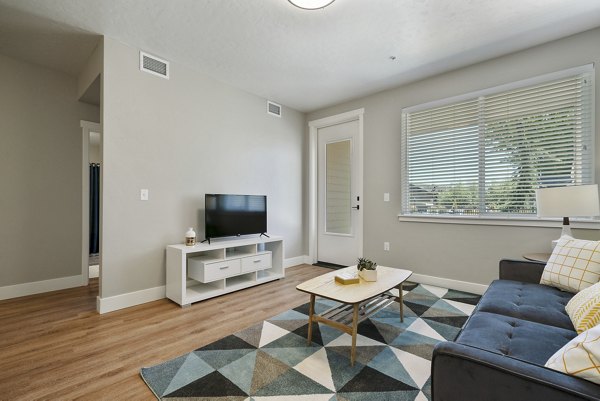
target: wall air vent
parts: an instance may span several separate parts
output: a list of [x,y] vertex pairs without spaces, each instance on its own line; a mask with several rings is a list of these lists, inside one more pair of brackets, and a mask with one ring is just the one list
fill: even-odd
[[270,101],[267,101],[267,113],[278,117],[281,117],[281,114],[282,110],[281,105],[275,103]]
[[151,74],[159,76],[166,79],[169,79],[169,62],[168,62],[157,57],[144,52],[140,52],[140,70],[147,72]]

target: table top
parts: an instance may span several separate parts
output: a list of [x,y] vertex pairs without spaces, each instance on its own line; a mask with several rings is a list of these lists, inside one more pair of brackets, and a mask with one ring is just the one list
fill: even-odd
[[339,273],[349,273],[356,272],[356,266],[352,266],[330,272],[299,284],[296,288],[300,291],[341,302],[349,304],[358,303],[383,293],[398,286],[409,278],[413,272],[409,270],[399,269],[377,265],[378,276],[377,281],[371,282],[366,281],[361,278],[359,283],[355,284],[341,284],[335,281],[335,275]]
[[551,255],[550,253],[528,253],[522,255],[524,259],[533,261],[544,262],[548,262],[549,259]]

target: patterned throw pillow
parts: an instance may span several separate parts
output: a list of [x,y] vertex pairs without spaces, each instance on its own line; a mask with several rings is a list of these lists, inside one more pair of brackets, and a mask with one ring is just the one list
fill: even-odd
[[600,384],[600,324],[578,335],[559,350],[546,362],[545,366],[552,369],[583,378],[595,383]]
[[567,304],[565,309],[578,333],[581,333],[599,324],[600,324],[600,282],[582,290],[573,297]]
[[564,235],[559,241],[553,251],[544,269],[540,284],[552,286],[567,291],[575,293],[600,281],[600,242],[576,239]]

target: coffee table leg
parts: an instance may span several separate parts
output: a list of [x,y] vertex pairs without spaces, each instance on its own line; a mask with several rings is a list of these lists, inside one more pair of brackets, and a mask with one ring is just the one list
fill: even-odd
[[353,305],[353,313],[352,332],[352,336],[351,359],[351,366],[354,366],[356,350],[356,344],[357,330],[358,322],[359,306],[358,302]]
[[310,297],[309,312],[308,333],[307,342],[309,346],[311,345],[312,337],[312,330],[313,320],[315,301],[315,295],[311,293]]
[[398,287],[399,291],[399,295],[398,300],[399,298],[400,316],[401,322],[405,321],[404,320],[403,315],[403,284],[401,283]]

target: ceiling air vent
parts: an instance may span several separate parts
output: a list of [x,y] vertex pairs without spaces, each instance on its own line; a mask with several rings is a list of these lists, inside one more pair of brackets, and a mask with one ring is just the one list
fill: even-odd
[[140,70],[162,77],[169,80],[169,62],[144,52],[140,52]]
[[267,101],[267,113],[278,117],[281,117],[281,105],[275,103],[270,101]]

